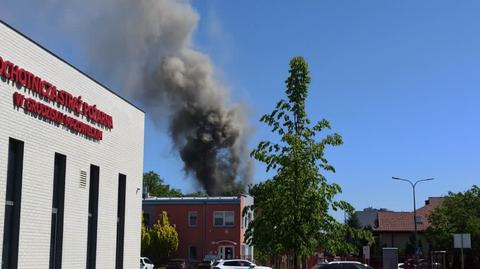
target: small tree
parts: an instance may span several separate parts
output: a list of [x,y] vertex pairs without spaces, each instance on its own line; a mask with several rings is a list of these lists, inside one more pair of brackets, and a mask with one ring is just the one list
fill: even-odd
[[275,170],[275,175],[270,179],[253,187],[250,191],[255,200],[254,208],[256,217],[246,231],[246,242],[255,246],[257,251],[268,256],[283,254],[292,254],[294,259],[294,268],[298,266],[299,257],[307,257],[312,255],[320,246],[334,253],[344,250],[348,245],[344,239],[348,231],[353,230],[346,225],[338,222],[329,214],[329,210],[343,210],[352,215],[354,209],[347,202],[335,200],[335,195],[341,192],[340,186],[334,183],[328,183],[325,177],[321,174],[320,170],[335,172],[334,167],[328,163],[323,151],[328,146],[337,146],[342,144],[342,139],[339,134],[331,133],[319,139],[320,132],[331,129],[330,124],[325,118],[312,126],[307,114],[305,107],[310,81],[310,76],[307,63],[302,57],[295,57],[290,62],[290,75],[286,81],[286,88],[287,100],[282,100],[278,102],[274,111],[262,117],[261,121],[270,126],[273,133],[279,134],[279,142],[262,141],[251,154],[255,159],[266,164],[267,171]]
[[164,265],[169,258],[171,258],[176,251],[179,243],[178,234],[174,226],[171,225],[166,212],[162,212],[162,214],[160,217],[150,230],[150,250],[149,252],[154,263],[158,265]]
[[150,256],[151,242],[151,235],[150,230],[145,224],[145,222],[143,217],[142,215],[141,232],[141,252],[142,256]]
[[[433,246],[433,250],[446,250],[450,253],[454,253],[453,244],[453,233],[471,233],[472,248],[468,251],[472,254],[471,257],[480,257],[480,187],[474,185],[472,188],[464,192],[455,193],[451,192],[445,197],[441,205],[434,209],[429,216],[431,224],[426,233],[428,239]],[[469,262],[474,262],[467,260],[467,266]]]

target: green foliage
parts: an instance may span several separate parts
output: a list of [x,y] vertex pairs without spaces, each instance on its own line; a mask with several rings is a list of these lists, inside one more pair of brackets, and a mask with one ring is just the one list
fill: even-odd
[[290,253],[297,257],[306,257],[312,255],[317,248],[322,247],[334,254],[353,247],[344,240],[348,232],[353,236],[365,236],[356,229],[337,222],[329,213],[329,209],[342,210],[352,214],[353,210],[352,206],[344,201],[334,200],[335,195],[341,192],[340,186],[334,183],[330,185],[319,170],[335,172],[334,167],[329,164],[324,154],[325,148],[329,146],[337,146],[342,144],[342,137],[336,133],[330,133],[320,139],[320,133],[330,129],[330,123],[324,119],[318,122],[312,127],[305,108],[305,103],[311,78],[309,74],[308,65],[302,57],[294,57],[290,63],[289,77],[286,81],[286,92],[288,99],[279,101],[271,114],[262,116],[261,121],[271,127],[272,132],[279,136],[279,142],[263,141],[259,143],[256,149],[252,151],[251,156],[266,164],[267,171],[273,170],[277,173],[272,178],[254,186],[250,190],[250,194],[256,199],[253,208],[256,217],[246,231],[246,242],[255,246],[256,252],[266,256],[280,255],[286,253]]
[[182,194],[180,190],[170,188],[170,186],[166,184],[164,184],[164,179],[159,176],[158,174],[153,171],[151,171],[144,173],[143,180],[144,188],[145,186],[148,190],[148,191],[151,196],[160,197],[178,197],[182,196]]
[[436,250],[453,250],[453,233],[471,233],[472,254],[480,257],[480,188],[474,185],[472,188],[464,192],[455,193],[451,192],[446,196],[442,204],[432,211],[429,217],[431,224],[427,231],[427,237]]
[[371,230],[362,228],[359,223],[357,218],[355,215],[351,215],[346,222],[346,227],[340,229],[344,235],[344,239],[348,244],[343,245],[337,252],[337,254],[344,255],[357,255],[361,254],[362,247],[366,245],[372,245],[374,242],[374,238]]
[[143,217],[142,215],[141,234],[141,250],[142,256],[149,256],[151,255],[147,254],[150,250],[151,246],[151,234],[149,229],[145,224]]
[[164,265],[169,258],[172,258],[176,251],[179,243],[178,234],[174,226],[171,225],[166,212],[161,212],[163,213],[151,229],[142,224],[142,232],[141,236],[142,238],[141,247],[142,255],[150,257],[156,265]]
[[190,193],[184,195],[184,197],[207,197],[208,195],[207,193],[199,191]]

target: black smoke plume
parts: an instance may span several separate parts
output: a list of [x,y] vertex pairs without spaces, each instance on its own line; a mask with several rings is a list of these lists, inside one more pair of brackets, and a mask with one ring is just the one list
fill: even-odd
[[80,47],[86,49],[88,62],[95,72],[109,77],[110,81],[118,82],[123,92],[140,101],[149,115],[161,127],[161,122],[168,121],[169,133],[173,142],[173,146],[183,161],[186,173],[194,177],[201,188],[211,195],[217,195],[246,186],[251,180],[252,164],[247,154],[246,141],[249,131],[243,107],[237,104],[232,104],[228,98],[228,91],[215,76],[214,68],[208,56],[195,49],[192,43],[192,36],[196,28],[199,17],[188,1],[160,0],[74,0],[69,1],[49,0],[36,10],[45,16],[54,15],[58,23],[77,40],[81,40]]

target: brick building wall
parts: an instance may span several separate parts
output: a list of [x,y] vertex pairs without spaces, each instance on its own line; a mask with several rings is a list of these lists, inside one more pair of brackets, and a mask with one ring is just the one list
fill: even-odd
[[[253,248],[244,244],[244,233],[249,221],[248,217],[253,218],[251,213],[243,217],[242,212],[245,207],[253,203],[253,199],[248,196],[241,196],[237,197],[206,197],[160,198],[153,198],[145,199],[143,203],[143,209],[147,217],[149,226],[156,221],[163,211],[167,212],[171,224],[175,226],[179,236],[179,246],[175,257],[188,259],[192,262],[196,262],[200,261],[207,256],[214,256],[221,257],[222,248],[228,247],[233,250],[231,258],[253,258]],[[221,226],[215,224],[215,212],[233,212],[233,225]],[[194,226],[189,224],[189,212],[196,215],[196,225]],[[196,248],[197,257],[191,257],[190,249],[192,247]]]

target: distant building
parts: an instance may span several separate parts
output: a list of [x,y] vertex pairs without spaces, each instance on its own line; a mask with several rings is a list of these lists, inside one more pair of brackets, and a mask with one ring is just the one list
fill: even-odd
[[175,258],[183,258],[193,262],[198,262],[207,257],[216,257],[224,259],[240,258],[247,259],[253,259],[253,247],[244,243],[244,234],[250,222],[253,218],[253,211],[243,212],[245,207],[253,204],[253,197],[243,195],[236,197],[180,197],[162,198],[150,197],[143,200],[144,221],[150,226],[154,224],[163,211],[167,212],[171,224],[175,226],[179,236],[179,245]]
[[[366,228],[371,227],[374,234],[378,236],[380,244],[380,247],[396,247],[404,251],[415,231],[414,216],[414,212],[399,212],[389,211],[385,209],[377,209],[369,208],[362,211],[357,211],[354,216],[356,217],[360,227]],[[417,209],[416,215],[417,229],[419,240],[419,244],[422,248],[422,253],[425,254],[429,251],[427,242],[424,236],[424,232],[430,225],[428,217],[432,210],[441,204],[444,198],[442,197],[430,197],[425,201],[425,205]]]
[[[380,245],[386,247],[397,247],[400,249],[404,249],[415,230],[414,217],[414,212],[378,212],[378,225],[374,228],[375,233],[379,235]],[[432,211],[434,209],[442,203],[443,199],[442,197],[429,197],[424,206],[417,209],[416,216],[417,230],[419,239],[419,243],[422,247],[422,253],[425,255],[429,248],[424,236],[424,232],[430,225],[428,218],[428,216]]]

